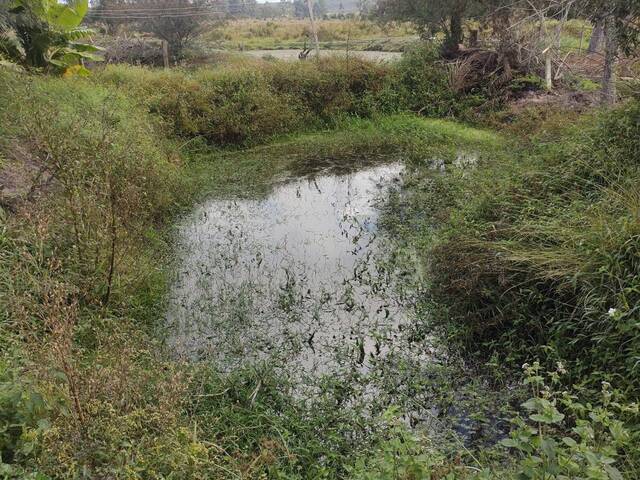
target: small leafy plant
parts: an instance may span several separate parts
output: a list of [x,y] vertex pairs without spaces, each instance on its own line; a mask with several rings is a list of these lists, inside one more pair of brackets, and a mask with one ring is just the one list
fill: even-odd
[[622,455],[630,440],[630,434],[619,417],[629,413],[638,413],[638,404],[623,404],[619,402],[619,392],[612,390],[610,383],[602,382],[601,401],[599,405],[579,403],[576,396],[566,391],[557,391],[552,388],[560,385],[560,377],[565,371],[562,363],[558,363],[556,371],[544,372],[538,361],[531,365],[523,365],[526,375],[525,384],[530,386],[534,396],[521,405],[529,414],[527,418],[518,417],[513,421],[517,427],[508,438],[501,442],[503,446],[516,450],[522,458],[517,467],[517,478],[536,480],[549,479],[570,479],[577,478],[605,480],[616,480],[624,478],[619,468],[624,459]]

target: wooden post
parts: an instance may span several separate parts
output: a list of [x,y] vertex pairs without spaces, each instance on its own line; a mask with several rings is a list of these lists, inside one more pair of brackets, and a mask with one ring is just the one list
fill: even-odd
[[551,51],[551,47],[549,47],[542,52],[545,57],[545,71],[546,87],[549,92],[553,89],[552,64]]
[[314,15],[313,8],[313,0],[307,0],[307,2],[309,13],[312,31],[315,47],[316,53],[316,57],[319,58],[320,54],[319,44],[317,32]]
[[347,69],[349,69],[349,64],[350,44],[350,32],[351,26],[349,25],[347,40],[346,47],[346,53]]
[[606,17],[604,29],[605,45],[605,57],[603,73],[601,96],[601,103],[605,105],[614,105],[617,99],[616,80],[616,74],[615,70],[617,62],[618,48],[617,31],[616,20],[611,13]]
[[162,47],[163,59],[164,67],[165,69],[169,68],[169,58],[168,43],[166,40],[162,40]]

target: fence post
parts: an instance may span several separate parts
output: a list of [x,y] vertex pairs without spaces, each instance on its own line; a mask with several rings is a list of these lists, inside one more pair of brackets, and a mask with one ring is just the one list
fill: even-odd
[[309,12],[310,19],[312,31],[313,34],[316,53],[316,58],[320,58],[320,53],[319,44],[314,15],[313,8],[313,0],[307,0],[307,4]]
[[166,40],[162,40],[162,47],[163,59],[164,67],[165,69],[169,68],[169,58],[168,43]]
[[549,47],[542,52],[545,57],[545,73],[546,87],[550,92],[553,88],[552,65],[551,51],[551,47]]

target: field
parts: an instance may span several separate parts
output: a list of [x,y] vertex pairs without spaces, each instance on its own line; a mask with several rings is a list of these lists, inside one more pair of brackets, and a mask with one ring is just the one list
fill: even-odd
[[[311,28],[308,20],[299,20],[291,19],[284,21],[252,20],[251,19],[230,21],[201,35],[201,42],[228,50],[302,49],[305,45],[311,47],[312,41]],[[353,19],[344,20],[317,20],[318,38],[323,49],[379,50],[384,51],[401,51],[417,39],[415,32],[411,26],[403,24],[381,25],[365,20]]]

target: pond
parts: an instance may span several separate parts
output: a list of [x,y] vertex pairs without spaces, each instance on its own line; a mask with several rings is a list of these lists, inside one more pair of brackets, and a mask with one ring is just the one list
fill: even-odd
[[[306,402],[331,394],[336,404],[371,417],[397,407],[407,425],[431,431],[452,432],[442,426],[445,421],[466,442],[478,437],[478,431],[495,431],[496,421],[472,421],[468,413],[477,407],[475,380],[456,377],[459,367],[444,345],[438,344],[424,320],[431,306],[425,305],[414,252],[383,228],[389,221],[404,224],[401,213],[389,206],[403,195],[404,164],[400,163],[367,164],[350,171],[338,162],[319,172],[276,181],[266,193],[257,197],[212,196],[179,224],[179,261],[170,293],[167,313],[168,341],[173,352],[184,359],[208,362],[221,372],[267,366],[289,385],[292,394]],[[463,392],[467,383],[472,394]],[[478,379],[480,391],[486,387]]]
[[403,166],[397,162],[350,172],[326,172],[280,182],[263,198],[211,198],[180,224],[181,261],[171,291],[168,314],[171,347],[181,356],[215,361],[223,369],[233,369],[255,361],[268,361],[288,371],[309,375],[326,373],[347,364],[366,370],[371,360],[387,354],[399,329],[406,321],[406,311],[389,278],[393,273],[386,266],[388,244],[378,227],[379,207],[390,190],[399,188]]

